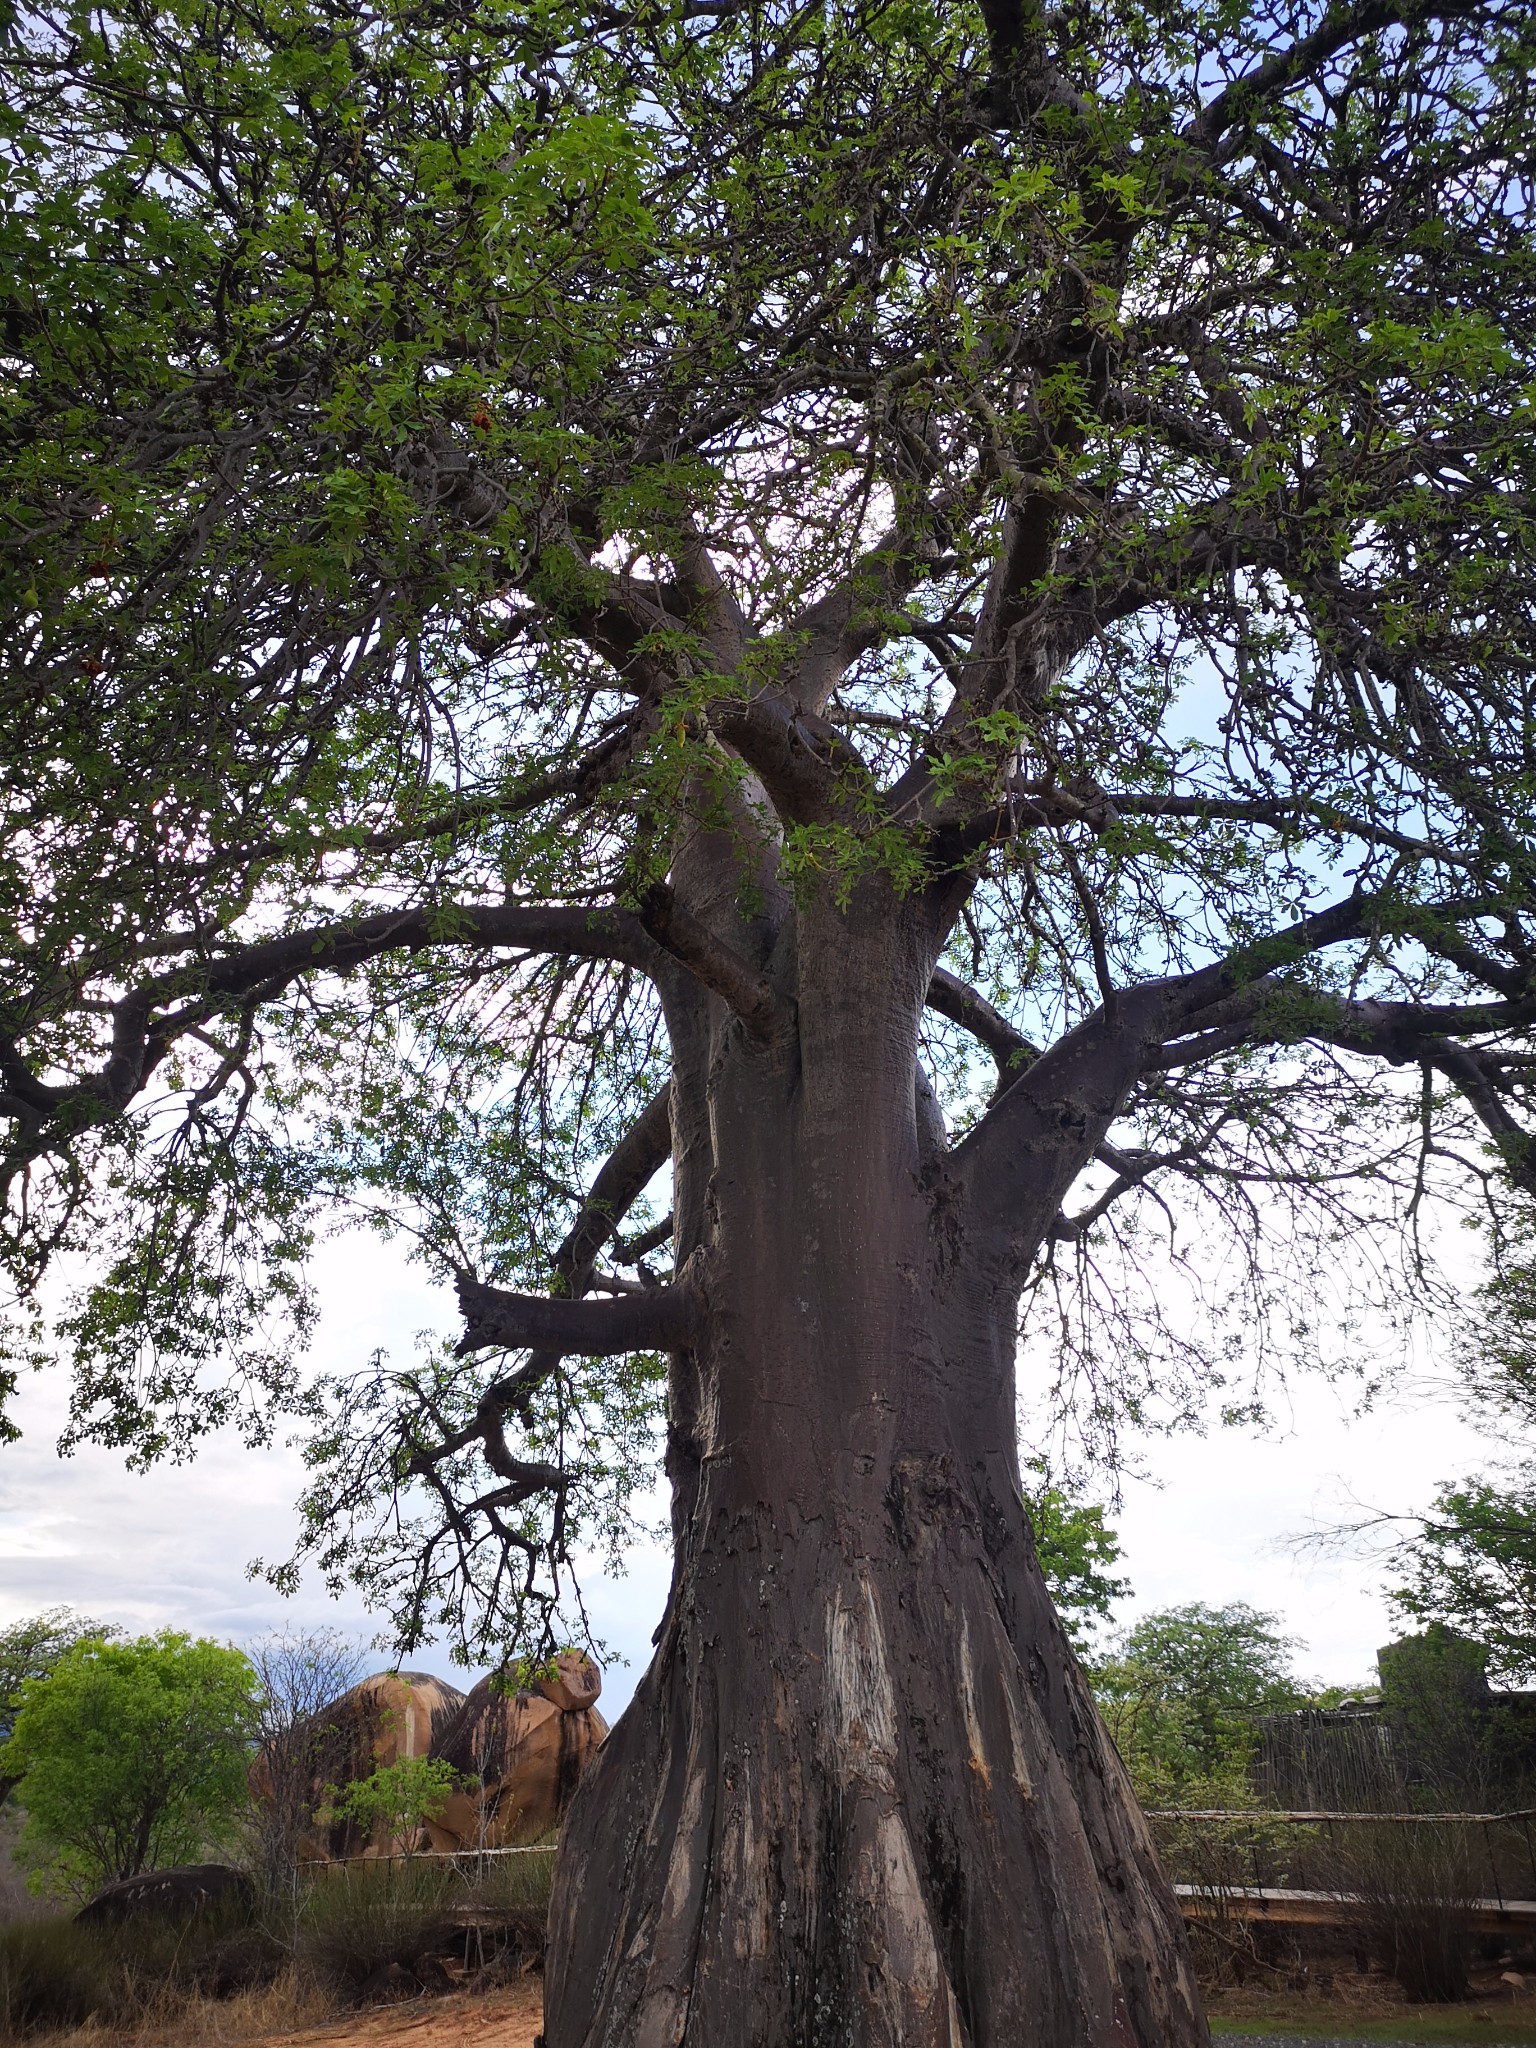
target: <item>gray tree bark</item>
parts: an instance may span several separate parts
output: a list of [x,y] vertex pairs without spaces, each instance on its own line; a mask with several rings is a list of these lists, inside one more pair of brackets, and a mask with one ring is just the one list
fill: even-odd
[[681,980],[671,994],[678,1258],[700,1300],[696,1339],[673,1356],[669,1448],[676,1569],[653,1664],[579,1790],[559,1856],[546,1987],[547,2048],[897,2048],[1180,2048],[1206,2040],[1179,1914],[1127,1781],[1045,1592],[1020,1492],[1013,1380],[1017,1301],[1022,1270],[1106,1124],[1139,1022],[1133,1013],[1067,1041],[1014,1085],[977,1138],[948,1150],[920,1085],[917,1030],[945,920],[935,902],[905,905],[871,885],[845,910],[820,902],[767,921],[756,938],[787,1023],[767,1040],[712,998],[702,1011]]

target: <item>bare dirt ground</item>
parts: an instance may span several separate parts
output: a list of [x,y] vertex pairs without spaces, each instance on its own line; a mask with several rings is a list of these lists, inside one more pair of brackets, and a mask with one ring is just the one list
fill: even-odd
[[29,2038],[28,2048],[533,2048],[543,2019],[541,1978],[532,1976],[491,1992],[419,1999],[326,2017],[318,1995],[286,1983],[224,2000],[203,2000],[184,2005],[167,2018],[121,2029],[94,2025]]
[[536,1976],[514,1985],[481,1995],[461,1994],[364,2011],[301,2031],[270,2035],[247,2043],[245,2048],[532,2048],[542,2020],[542,1984]]

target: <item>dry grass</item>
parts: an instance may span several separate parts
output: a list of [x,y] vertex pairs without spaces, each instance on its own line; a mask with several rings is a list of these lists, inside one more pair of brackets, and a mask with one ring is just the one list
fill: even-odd
[[72,2040],[104,2042],[241,2042],[291,2032],[330,2013],[463,1990],[494,1991],[542,1962],[550,1858],[536,1857],[464,1872],[424,1860],[419,1866],[364,1865],[315,1880],[293,1899],[249,1919],[249,1909],[204,1915],[180,1928],[146,1918],[113,1927],[81,1926],[65,1915],[0,1928],[0,2045]]
[[221,1997],[186,1992],[167,1986],[159,1999],[149,1998],[131,2020],[112,2022],[93,2015],[77,2027],[26,2034],[27,2048],[195,2048],[204,2043],[252,2043],[292,2034],[295,2030],[315,2026],[334,2012],[335,2000],[306,1973],[289,1968],[272,1981]]

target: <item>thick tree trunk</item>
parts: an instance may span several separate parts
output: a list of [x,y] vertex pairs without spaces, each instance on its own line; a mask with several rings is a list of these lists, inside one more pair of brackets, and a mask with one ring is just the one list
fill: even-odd
[[846,954],[835,977],[800,995],[793,1050],[751,1049],[738,1030],[717,1041],[710,1082],[711,1177],[699,1224],[706,1336],[675,1374],[672,1459],[677,1568],[655,1660],[586,1778],[566,1825],[553,1906],[545,2007],[548,2048],[1021,2048],[1180,2048],[1206,2039],[1175,1904],[1042,1584],[1018,1484],[1013,1397],[1014,1294],[967,1242],[963,1192],[924,1145],[913,1103],[916,1022],[927,963],[882,975],[904,992],[890,1007],[870,1000],[883,978]]

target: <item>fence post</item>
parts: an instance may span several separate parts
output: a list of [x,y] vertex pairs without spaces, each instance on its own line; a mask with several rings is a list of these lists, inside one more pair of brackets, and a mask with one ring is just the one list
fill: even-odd
[[1485,1820],[1482,1824],[1485,1844],[1494,1884],[1494,1891],[1499,1910],[1503,1912],[1504,1904],[1496,1854],[1494,1850],[1491,1831],[1492,1823]]

